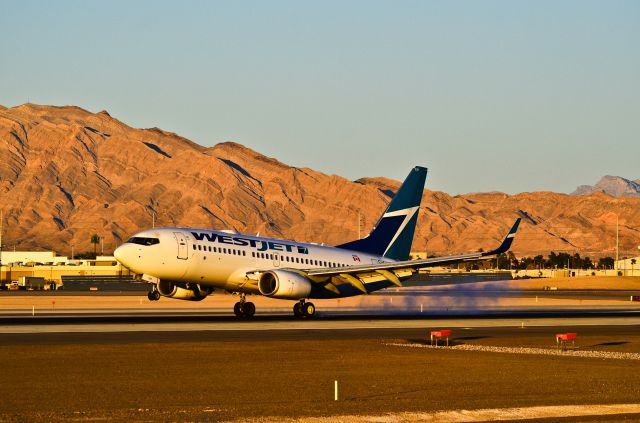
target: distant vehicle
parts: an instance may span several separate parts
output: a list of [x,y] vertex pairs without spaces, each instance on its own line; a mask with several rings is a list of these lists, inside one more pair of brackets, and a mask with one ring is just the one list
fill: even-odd
[[428,169],[416,166],[411,171],[372,231],[367,237],[333,247],[314,244],[239,234],[235,232],[188,228],[154,228],[136,234],[113,252],[116,259],[153,286],[148,299],[156,300],[163,296],[176,299],[200,301],[217,289],[240,293],[240,301],[233,307],[237,317],[251,317],[255,312],[255,305],[244,298],[247,293],[298,301],[292,309],[296,317],[312,317],[316,307],[306,299],[338,298],[364,294],[393,286],[398,286],[419,269],[480,260],[506,252],[510,247],[520,222],[517,220],[500,246],[491,251],[415,260],[408,260]]
[[44,289],[46,282],[43,277],[27,276],[21,276],[19,279],[19,285],[26,288],[26,289],[33,290],[35,289],[40,290]]

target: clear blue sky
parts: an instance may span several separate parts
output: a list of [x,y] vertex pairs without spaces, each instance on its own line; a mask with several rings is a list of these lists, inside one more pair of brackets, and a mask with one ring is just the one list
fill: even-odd
[[0,1],[0,105],[13,106],[28,102],[59,105],[74,104],[96,112],[104,109],[133,127],[161,127],[208,146],[231,139],[292,165],[306,167],[355,179],[364,176],[386,176],[401,180],[415,163],[429,167],[428,188],[455,193],[497,190],[510,193],[539,190],[570,192],[579,184],[594,183],[605,173],[640,179],[640,1],[632,1],[222,1],[100,1]]

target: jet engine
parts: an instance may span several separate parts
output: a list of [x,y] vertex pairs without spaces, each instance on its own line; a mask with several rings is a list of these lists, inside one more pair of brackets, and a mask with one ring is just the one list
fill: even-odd
[[311,292],[312,288],[312,282],[303,276],[295,272],[280,270],[272,270],[261,273],[258,283],[258,287],[261,294],[268,297],[283,299],[290,299],[295,300],[307,298]]
[[166,280],[161,280],[157,285],[158,292],[163,296],[176,299],[180,299],[192,301],[200,301],[213,292],[213,287],[204,286],[197,284],[177,282]]

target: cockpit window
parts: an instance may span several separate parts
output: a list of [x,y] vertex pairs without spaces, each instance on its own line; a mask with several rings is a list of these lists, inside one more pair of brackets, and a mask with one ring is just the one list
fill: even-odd
[[159,239],[157,238],[143,237],[132,237],[126,242],[147,246],[158,244],[159,244]]

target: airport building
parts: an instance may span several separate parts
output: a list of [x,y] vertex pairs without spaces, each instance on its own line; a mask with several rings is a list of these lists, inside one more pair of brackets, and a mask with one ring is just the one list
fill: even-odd
[[113,256],[99,256],[94,259],[70,259],[64,256],[58,256],[53,252],[13,251],[4,251],[2,255],[2,266],[0,266],[0,289],[57,289],[90,290],[117,290],[121,291],[138,290],[147,290],[146,284],[134,283],[133,274],[125,267],[118,263]]
[[638,257],[633,257],[619,260],[615,262],[615,268],[618,272],[622,272],[624,276],[640,276],[640,256],[636,256]]

